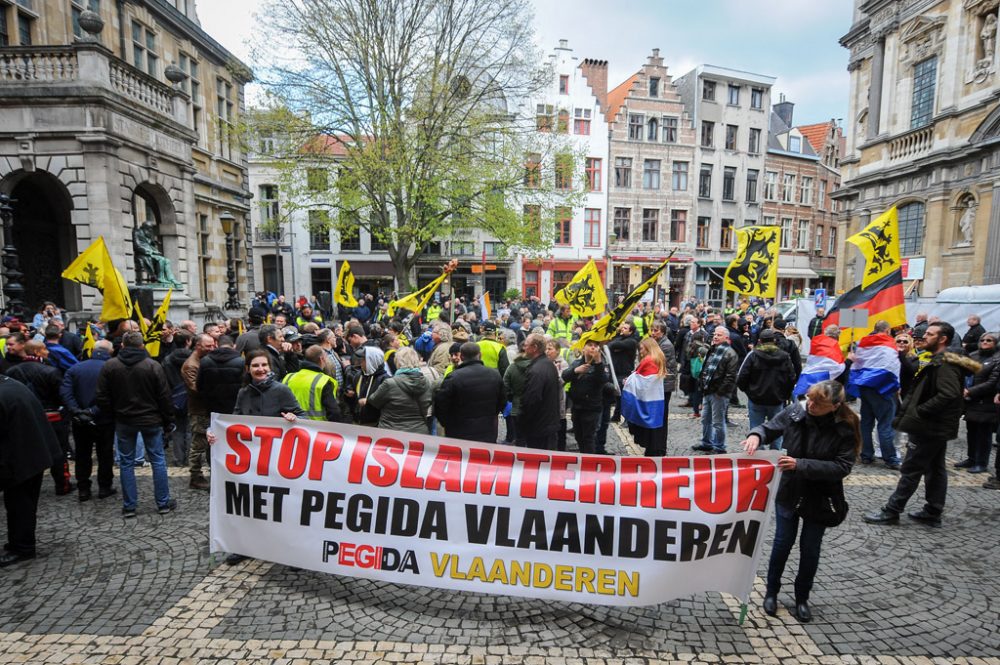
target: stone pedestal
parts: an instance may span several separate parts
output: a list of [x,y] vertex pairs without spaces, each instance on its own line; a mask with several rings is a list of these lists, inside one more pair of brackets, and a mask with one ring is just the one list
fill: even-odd
[[[170,288],[156,285],[143,285],[130,288],[130,292],[134,302],[138,303],[144,317],[151,320],[162,303]],[[174,289],[172,294],[167,317],[170,321],[177,323],[183,320],[191,318],[190,312],[193,299],[182,291]]]

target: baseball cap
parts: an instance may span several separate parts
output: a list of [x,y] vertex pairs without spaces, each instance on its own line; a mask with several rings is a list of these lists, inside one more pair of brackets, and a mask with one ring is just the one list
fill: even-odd
[[777,339],[778,335],[776,331],[772,329],[765,329],[760,332],[759,339],[760,342],[772,342]]
[[281,330],[282,332],[284,341],[289,342],[294,342],[300,340],[302,336],[297,329],[293,326],[289,326]]
[[497,330],[497,326],[492,320],[486,320],[481,325],[482,330],[489,332],[493,332]]

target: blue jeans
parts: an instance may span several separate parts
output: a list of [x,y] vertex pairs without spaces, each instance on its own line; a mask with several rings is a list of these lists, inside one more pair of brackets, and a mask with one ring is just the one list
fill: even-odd
[[[767,574],[767,596],[777,596],[780,589],[783,572],[798,532],[800,519],[791,508],[776,502],[776,529]],[[822,539],[827,527],[802,519],[802,530],[799,544],[800,554],[799,567],[794,586],[796,603],[808,601],[819,562]]]
[[[774,418],[784,407],[780,405],[769,406],[765,405],[759,405],[748,398],[748,407],[749,425],[751,430]],[[779,437],[771,443],[771,449],[780,450],[783,437]]]
[[[134,458],[134,464],[145,464],[145,448],[141,433],[136,443]],[[121,460],[122,456],[120,450],[118,438],[116,434],[114,448],[115,464],[121,467]]]
[[117,423],[116,430],[120,455],[120,479],[123,495],[123,507],[127,509],[135,509],[138,501],[136,480],[134,470],[137,436],[141,434],[146,448],[146,452],[153,471],[154,492],[157,506],[164,507],[170,499],[167,470],[163,446],[163,427],[140,427]]
[[872,432],[876,422],[879,441],[883,461],[887,464],[897,464],[901,461],[894,445],[895,431],[891,425],[896,413],[896,404],[893,394],[881,395],[876,389],[860,386],[862,447],[861,456],[862,460],[869,461],[874,460],[874,448]]
[[712,446],[716,452],[726,452],[726,419],[729,403],[729,395],[712,394],[704,394],[702,413],[702,421],[703,429],[702,440],[703,444]]

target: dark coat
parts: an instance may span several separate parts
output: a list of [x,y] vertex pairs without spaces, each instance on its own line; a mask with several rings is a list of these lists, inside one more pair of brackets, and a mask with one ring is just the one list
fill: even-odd
[[436,418],[444,425],[446,437],[490,443],[496,443],[498,436],[498,414],[503,411],[507,400],[502,379],[496,370],[487,367],[479,360],[462,363],[446,377],[434,396],[434,410]]
[[102,368],[98,378],[96,402],[101,410],[112,414],[115,422],[141,427],[168,427],[173,424],[174,412],[169,386],[161,365],[150,358],[144,348],[123,348],[116,357],[108,360]]
[[665,394],[674,392],[677,388],[678,368],[678,357],[674,346],[666,334],[657,342],[665,358],[667,374],[664,378],[664,390]]
[[7,375],[27,386],[39,400],[46,411],[57,411],[62,405],[62,399],[60,394],[62,375],[58,369],[50,365],[34,360],[29,360],[17,364],[8,371]]
[[916,379],[893,424],[894,428],[919,438],[948,441],[957,438],[964,401],[963,396],[965,376],[978,372],[980,364],[969,358],[949,352],[942,352],[934,355],[926,367],[918,373]]
[[269,356],[271,370],[274,374],[276,379],[280,381],[288,371],[291,371],[286,365],[284,353],[268,345],[264,345],[263,348],[268,352]]
[[969,395],[965,403],[965,418],[967,422],[990,424],[995,426],[998,421],[998,406],[992,401],[1000,388],[1000,352],[995,352],[987,356],[978,351],[970,355],[971,359],[982,364],[978,372],[974,375],[972,384],[968,389]]
[[0,376],[0,490],[16,485],[50,468],[54,460],[61,458],[62,453],[53,428],[47,420],[41,403],[27,387],[12,378]]
[[512,402],[511,415],[516,417],[520,415],[523,391],[526,380],[527,369],[531,361],[525,356],[519,355],[509,367],[503,378],[503,384],[506,392],[507,400]]
[[201,359],[197,380],[197,391],[209,413],[232,414],[235,407],[237,396],[243,385],[244,369],[244,359],[233,347],[220,347],[210,352]]
[[899,399],[905,399],[909,393],[919,366],[919,361],[915,354],[900,353],[900,390]]
[[281,417],[283,413],[293,413],[301,417],[305,415],[295,398],[291,390],[273,377],[259,384],[248,384],[241,389],[237,397],[233,414],[256,416]]
[[749,352],[747,341],[739,330],[735,330],[731,327],[727,327],[730,338],[730,347],[737,353],[738,359],[741,363],[746,357]]
[[979,349],[978,348],[979,338],[986,332],[985,328],[979,322],[976,325],[971,327],[962,338],[962,345],[966,354],[971,354]]
[[854,465],[856,444],[855,429],[848,421],[842,420],[835,414],[819,417],[809,416],[801,402],[795,402],[769,421],[751,430],[750,434],[761,436],[761,447],[783,435],[783,446],[788,456],[796,458],[796,470],[782,474],[775,501],[787,506],[794,506],[800,496],[807,492],[813,493],[818,488],[826,495],[843,494],[842,479],[850,473]]
[[[736,384],[739,367],[739,360],[736,353],[729,344],[720,344],[712,349],[705,361],[700,380],[702,391],[706,395],[711,394],[728,396],[732,394]],[[711,376],[707,374],[714,354],[723,354]]]
[[92,358],[83,361],[70,368],[65,374],[61,383],[60,392],[63,403],[69,410],[71,414],[78,410],[87,410],[97,424],[107,424],[112,422],[111,415],[98,410],[96,403],[96,393],[98,380],[101,370],[110,357],[106,352],[96,351]]
[[791,360],[795,376],[796,382],[802,371],[802,366],[801,355],[797,345],[793,340],[786,337],[782,334],[779,334],[777,340],[777,346],[788,354]]
[[636,360],[639,341],[634,335],[624,336],[619,334],[608,343],[608,349],[610,353],[612,365],[614,369],[619,385],[623,384],[626,377],[634,371],[636,364]]
[[180,348],[174,350],[163,359],[161,363],[163,367],[166,378],[171,389],[180,384],[185,382],[181,370],[184,363],[190,356],[193,352],[191,348]]
[[543,354],[532,360],[526,371],[526,378],[517,425],[518,432],[531,436],[544,436],[553,434],[560,429],[560,396],[559,392],[562,388],[558,373],[553,363]]
[[737,385],[754,404],[765,406],[775,406],[783,404],[791,397],[791,392],[795,385],[796,379],[790,357],[774,344],[761,343],[750,353],[740,368],[737,379]]
[[570,386],[568,394],[572,400],[573,409],[592,410],[601,410],[605,397],[614,393],[614,385],[609,368],[606,363],[594,364],[589,367],[588,371],[581,374],[576,373],[577,368],[586,364],[584,358],[578,358],[562,374],[562,380]]

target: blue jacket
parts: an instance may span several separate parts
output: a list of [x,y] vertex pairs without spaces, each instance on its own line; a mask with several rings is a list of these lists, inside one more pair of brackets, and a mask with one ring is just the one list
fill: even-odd
[[105,363],[110,357],[108,353],[101,351],[95,351],[92,358],[78,363],[67,370],[63,378],[60,390],[60,395],[64,403],[71,413],[77,409],[88,410],[94,417],[96,423],[103,424],[113,422],[110,414],[104,417],[96,405],[96,397],[98,377]]
[[49,362],[64,373],[79,362],[72,352],[57,343],[45,342],[45,345],[49,352]]

